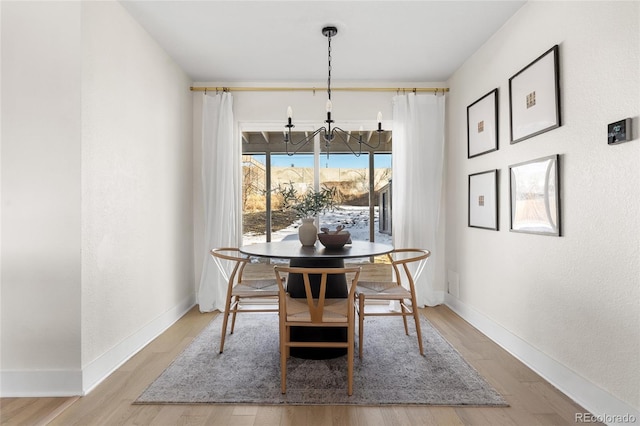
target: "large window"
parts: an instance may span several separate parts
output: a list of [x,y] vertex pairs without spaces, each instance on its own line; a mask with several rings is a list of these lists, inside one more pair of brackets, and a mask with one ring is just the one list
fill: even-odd
[[290,239],[297,239],[297,229],[300,224],[294,213],[282,208],[281,198],[278,194],[278,188],[293,187],[299,193],[322,186],[335,187],[337,196],[335,209],[320,216],[320,226],[334,229],[340,225],[350,231],[354,240],[391,242],[390,229],[384,229],[389,222],[390,209],[379,208],[380,200],[385,200],[384,193],[390,185],[392,175],[391,166],[391,137],[390,132],[385,136],[386,143],[378,150],[364,153],[359,157],[336,150],[327,157],[323,152],[315,159],[311,142],[302,152],[291,156],[286,155],[281,143],[282,133],[251,132],[243,135],[243,244]]

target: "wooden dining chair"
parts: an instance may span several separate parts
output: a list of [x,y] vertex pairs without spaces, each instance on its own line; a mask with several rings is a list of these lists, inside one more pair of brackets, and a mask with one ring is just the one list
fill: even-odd
[[[232,314],[232,318],[230,334],[233,334],[236,320],[236,315],[241,312],[278,312],[278,307],[272,307],[268,306],[257,308],[251,308],[241,307],[240,303],[242,299],[274,299],[274,303],[279,295],[278,287],[275,278],[259,279],[243,279],[243,274],[245,267],[251,258],[245,256],[240,253],[238,248],[232,247],[211,249],[210,252],[219,269],[227,281],[227,287],[225,307],[223,314],[223,320],[219,352],[223,354],[226,333],[229,315]],[[233,268],[230,275],[222,263],[226,260],[233,263]]]
[[[286,267],[275,266],[275,272],[280,294],[279,301],[280,345],[281,375],[281,390],[284,395],[286,390],[287,361],[292,347],[316,348],[347,348],[347,395],[353,395],[353,371],[355,320],[354,292],[357,285],[361,267],[337,268],[320,268]],[[308,327],[320,327],[347,328],[347,341],[329,341],[305,342],[291,341],[291,327],[303,328]],[[332,275],[344,275],[354,273],[347,298],[326,298],[328,277]],[[305,298],[292,298],[285,290],[282,273],[295,274],[301,274],[304,284]]]
[[[424,355],[420,323],[420,318],[416,298],[415,285],[414,281],[418,278],[425,266],[427,260],[431,253],[427,250],[410,248],[395,249],[387,255],[393,271],[392,281],[359,281],[355,293],[355,297],[357,301],[357,310],[359,318],[359,358],[363,357],[363,342],[364,320],[365,316],[402,316],[406,335],[409,335],[407,320],[407,316],[413,316],[416,330],[420,354]],[[371,309],[366,311],[366,300],[389,301],[399,301],[400,311],[387,310],[383,312]],[[415,267],[415,272],[411,272],[411,267]]]

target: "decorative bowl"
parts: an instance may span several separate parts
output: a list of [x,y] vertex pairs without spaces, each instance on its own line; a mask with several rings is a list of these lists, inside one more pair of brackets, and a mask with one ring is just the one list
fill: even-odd
[[344,247],[344,245],[351,242],[351,237],[349,231],[340,231],[336,233],[319,233],[318,238],[321,243],[325,248],[332,249],[338,249]]

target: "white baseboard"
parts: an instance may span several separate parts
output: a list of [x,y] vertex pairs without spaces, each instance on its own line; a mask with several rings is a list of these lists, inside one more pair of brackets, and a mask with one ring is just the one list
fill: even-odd
[[628,419],[636,419],[630,423],[640,422],[640,411],[617,398],[532,346],[528,343],[477,311],[447,293],[445,299],[445,304],[465,320],[526,365],[578,404],[583,407],[598,420],[609,425],[629,424]]
[[192,294],[173,308],[161,315],[134,334],[125,339],[113,348],[88,364],[81,370],[67,370],[5,371],[0,371],[0,397],[58,397],[81,396],[88,393],[113,372],[173,324],[195,305],[195,294]]
[[30,371],[4,371],[0,372],[0,397],[4,398],[9,397],[61,397],[76,396],[80,394],[82,387],[82,372],[79,370],[34,370]]

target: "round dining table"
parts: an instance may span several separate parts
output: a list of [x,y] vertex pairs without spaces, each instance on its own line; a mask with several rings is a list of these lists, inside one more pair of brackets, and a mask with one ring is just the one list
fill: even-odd
[[294,259],[335,260],[342,260],[352,258],[360,258],[380,255],[388,253],[393,250],[392,246],[388,244],[364,241],[355,241],[340,248],[334,248],[330,249],[326,248],[318,241],[312,246],[303,246],[298,240],[285,240],[283,241],[271,242],[251,244],[240,247],[240,252],[251,256],[270,258]]
[[[364,241],[354,241],[338,249],[327,249],[318,241],[312,246],[302,246],[300,242],[295,240],[287,240],[275,242],[259,243],[240,247],[240,252],[246,255],[263,258],[288,259],[290,267],[344,268],[346,259],[364,258],[386,254],[393,250],[393,245]],[[321,327],[315,328],[307,327],[298,329],[291,327],[291,339],[295,341],[347,341],[346,329],[342,328]],[[346,354],[346,349],[336,348],[301,348],[291,348],[291,356],[309,359],[324,359],[337,357]],[[348,294],[346,275],[334,275],[328,283],[325,298],[346,298]],[[287,278],[287,291],[293,298],[305,298],[304,284],[300,274],[290,274]],[[311,280],[312,295],[317,298],[319,290],[319,280]]]

